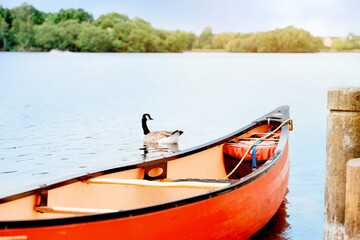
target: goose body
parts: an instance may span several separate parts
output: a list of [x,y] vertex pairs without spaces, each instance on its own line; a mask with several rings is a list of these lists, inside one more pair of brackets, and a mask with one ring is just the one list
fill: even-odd
[[170,144],[174,144],[178,143],[179,137],[183,132],[179,130],[173,131],[174,132],[169,131],[161,130],[163,131],[158,131],[150,132],[150,131],[147,126],[147,121],[149,120],[153,120],[149,114],[144,114],[142,118],[142,126],[144,133],[143,142],[146,143],[151,143]]

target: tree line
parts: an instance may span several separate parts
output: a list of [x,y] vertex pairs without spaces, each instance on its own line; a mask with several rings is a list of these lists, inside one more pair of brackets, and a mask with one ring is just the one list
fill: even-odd
[[345,39],[334,39],[331,45],[331,49],[338,51],[347,51],[356,50],[360,50],[360,37],[355,37],[351,34],[349,34],[349,36]]
[[266,32],[250,33],[226,33],[214,34],[209,26],[198,36],[191,32],[179,31],[169,31],[153,28],[149,22],[139,18],[130,19],[127,15],[115,13],[115,12],[103,15],[96,19],[89,13],[82,9],[62,9],[56,13],[46,13],[38,10],[31,5],[25,3],[12,9],[0,7],[0,49],[7,51],[48,51],[55,48],[65,50],[79,52],[180,52],[194,48],[199,49],[223,49],[230,52],[318,52],[323,47],[322,40],[314,37],[307,31],[290,26],[286,28]]
[[323,47],[323,42],[321,38],[313,37],[309,32],[302,29],[298,29],[292,26],[271,31],[254,33],[222,33],[214,35],[211,28],[209,27],[204,30],[199,37],[198,47],[208,49],[224,49],[230,52],[251,52],[268,53],[272,52],[279,53],[316,52],[320,51]]
[[56,13],[46,13],[38,10],[31,5],[25,3],[20,6],[12,9],[4,8],[0,6],[0,48],[6,51],[47,51],[56,48],[62,50],[92,52],[181,52],[187,47],[188,35],[185,31],[167,31],[153,28],[151,24],[139,18],[131,19],[126,15],[115,13],[100,16],[97,20],[91,14],[82,9],[62,9]]

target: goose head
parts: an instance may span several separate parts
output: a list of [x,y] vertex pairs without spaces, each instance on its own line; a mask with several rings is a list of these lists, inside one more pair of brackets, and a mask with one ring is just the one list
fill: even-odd
[[150,115],[146,113],[147,114],[143,114],[142,118],[143,119],[141,120],[146,122],[148,120],[153,120]]

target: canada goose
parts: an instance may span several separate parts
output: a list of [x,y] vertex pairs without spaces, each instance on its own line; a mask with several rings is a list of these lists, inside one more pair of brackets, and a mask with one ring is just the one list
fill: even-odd
[[184,132],[182,131],[177,130],[173,132],[161,130],[163,131],[159,131],[151,132],[150,131],[147,126],[147,120],[153,120],[149,114],[143,114],[142,121],[142,126],[144,134],[143,142],[148,143],[152,143],[171,144],[178,143],[179,136]]

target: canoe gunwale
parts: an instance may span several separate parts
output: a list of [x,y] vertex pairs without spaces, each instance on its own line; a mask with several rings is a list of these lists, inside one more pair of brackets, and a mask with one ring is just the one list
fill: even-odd
[[[183,199],[146,207],[116,212],[90,215],[38,220],[0,221],[0,229],[32,228],[37,227],[43,227],[72,224],[115,219],[145,214],[159,211],[197,202],[224,194],[235,190],[261,177],[273,168],[282,156],[288,143],[289,125],[282,126],[279,142],[272,157],[263,165],[253,172],[234,183],[226,187],[203,194]],[[147,166],[174,160],[194,154],[214,147],[224,143],[235,137],[239,136],[260,125],[269,123],[280,124],[289,118],[289,113],[288,106],[282,106],[267,114],[244,127],[227,135],[204,144],[169,155],[167,157],[155,159],[148,162],[135,163],[131,165],[112,168],[95,172],[65,180],[57,183],[7,197],[0,199],[0,204],[25,197],[35,194],[39,194],[41,191],[48,190],[91,178],[126,170],[134,169]],[[282,112],[284,118],[269,120],[267,118],[275,112]]]

